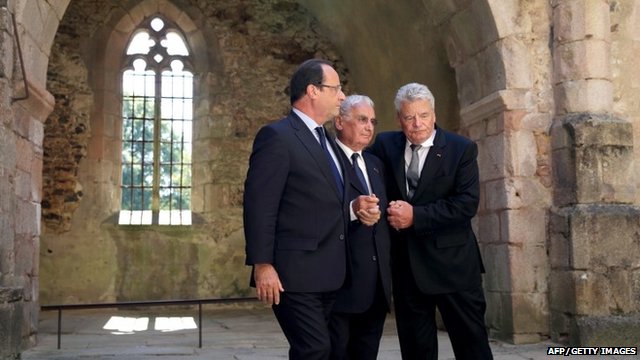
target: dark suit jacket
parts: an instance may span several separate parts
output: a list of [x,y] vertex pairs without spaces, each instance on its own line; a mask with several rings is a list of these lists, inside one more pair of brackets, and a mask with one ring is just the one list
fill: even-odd
[[399,245],[407,241],[410,265],[417,284],[421,291],[427,294],[439,294],[474,288],[481,286],[481,274],[484,270],[476,238],[471,225],[471,219],[475,216],[479,201],[479,175],[477,161],[477,145],[468,139],[436,127],[437,130],[433,147],[429,150],[414,197],[410,201],[407,197],[404,154],[406,138],[402,132],[387,132],[379,134],[369,151],[381,158],[387,171],[387,195],[390,200],[402,199],[411,203],[414,207],[414,226],[399,232],[392,231],[392,243]]
[[[379,205],[382,212],[379,222],[372,226],[366,226],[358,220],[350,222],[348,232],[350,281],[339,291],[333,310],[337,312],[350,313],[360,313],[366,311],[371,305],[375,298],[375,293],[379,277],[386,300],[386,306],[390,308],[391,294],[391,283],[390,238],[388,224],[386,220],[386,209],[388,204],[384,182],[384,166],[378,158],[368,153],[363,153],[363,158],[365,162],[372,191],[380,200]],[[345,186],[347,198],[351,201],[359,196],[368,194],[367,190],[362,187],[348,159],[343,151],[339,150],[341,156],[350,180],[349,184]]]
[[346,276],[346,227],[348,219],[347,206],[338,189],[327,159],[318,141],[293,110],[287,117],[261,128],[255,138],[245,185],[244,200],[244,227],[246,242],[246,264],[270,263],[274,265],[285,290],[293,292],[317,292],[334,291],[342,286]]

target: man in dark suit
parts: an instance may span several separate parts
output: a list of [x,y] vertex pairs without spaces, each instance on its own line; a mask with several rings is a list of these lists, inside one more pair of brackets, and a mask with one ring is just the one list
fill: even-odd
[[[374,104],[370,98],[362,95],[351,95],[344,100],[341,106],[339,115],[334,119],[334,125],[337,135],[337,144],[350,180],[345,187],[346,199],[351,199],[350,220],[348,231],[349,267],[350,280],[338,293],[331,317],[330,323],[332,350],[331,360],[376,360],[386,315],[390,308],[391,298],[391,272],[389,231],[386,219],[381,217],[380,209],[386,210],[387,202],[382,163],[377,157],[361,152],[372,140],[376,123]],[[365,220],[357,219],[358,212]]]
[[370,150],[384,162],[387,173],[387,195],[391,201],[387,210],[389,225],[397,231],[392,231],[392,260],[395,312],[401,351],[403,359],[437,359],[437,332],[435,314],[436,306],[440,312],[457,360],[479,360],[492,359],[484,318],[486,306],[482,286],[481,274],[484,270],[477,242],[471,224],[479,203],[479,177],[477,161],[477,145],[468,139],[437,127],[435,123],[434,98],[427,86],[412,83],[399,88],[395,100],[397,119],[402,131],[380,133]]
[[313,59],[300,64],[290,80],[291,112],[284,118],[261,128],[255,138],[245,185],[244,200],[244,225],[246,241],[246,264],[253,267],[251,285],[256,286],[257,298],[272,306],[275,315],[290,345],[289,359],[328,359],[330,353],[329,316],[337,291],[345,282],[347,267],[346,235],[348,218],[348,203],[344,195],[345,171],[335,143],[325,135],[323,124],[338,115],[340,105],[345,96],[341,89],[339,76],[329,62]]

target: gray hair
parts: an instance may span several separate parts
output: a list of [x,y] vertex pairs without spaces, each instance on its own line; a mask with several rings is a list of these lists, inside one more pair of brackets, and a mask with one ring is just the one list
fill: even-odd
[[342,117],[347,117],[351,109],[358,104],[364,103],[374,108],[374,103],[368,96],[355,94],[347,97],[342,102],[340,107],[339,114]]
[[403,102],[413,102],[419,100],[428,100],[430,103],[433,110],[435,110],[435,99],[433,95],[426,85],[421,84],[417,83],[410,83],[401,87],[397,92],[396,96],[394,100],[395,110],[399,113]]

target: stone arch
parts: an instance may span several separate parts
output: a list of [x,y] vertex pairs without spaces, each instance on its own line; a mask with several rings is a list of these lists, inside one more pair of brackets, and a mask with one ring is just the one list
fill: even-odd
[[482,199],[475,224],[477,228],[486,268],[485,285],[488,306],[487,321],[492,336],[518,343],[539,341],[549,334],[547,277],[549,272],[546,251],[547,222],[546,212],[551,200],[549,133],[553,109],[547,96],[550,92],[550,71],[539,64],[550,64],[548,17],[538,15],[551,13],[547,4],[501,3],[460,1],[451,10],[443,24],[448,59],[456,74],[461,121],[460,131],[479,143]]

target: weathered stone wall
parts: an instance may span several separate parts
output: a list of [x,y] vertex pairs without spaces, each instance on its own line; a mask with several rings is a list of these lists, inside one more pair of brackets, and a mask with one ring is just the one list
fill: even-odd
[[[518,343],[541,341],[548,336],[548,294],[547,279],[549,271],[546,255],[547,211],[551,201],[551,167],[548,130],[552,117],[553,99],[548,97],[551,88],[550,69],[551,62],[548,44],[550,16],[550,6],[542,2],[521,3],[516,12],[508,6],[489,6],[479,1],[459,9],[448,21],[447,50],[450,63],[455,67],[462,118],[461,131],[479,144],[479,160],[481,183],[481,201],[475,223],[487,272],[485,276],[485,291],[488,304],[487,321],[491,336]],[[483,12],[490,12],[495,23],[482,23],[479,31],[469,31],[471,19]]]
[[[51,52],[48,74],[48,89],[55,97],[56,107],[45,123],[45,136],[43,140],[44,157],[43,170],[43,187],[42,218],[46,227],[56,233],[60,233],[70,230],[71,218],[78,207],[83,195],[82,185],[78,181],[78,171],[80,162],[85,155],[90,133],[89,115],[92,105],[92,94],[88,87],[87,70],[77,53],[78,34],[67,34],[67,42],[61,41],[55,42]],[[65,35],[57,35],[59,39]]]
[[[248,286],[249,270],[244,264],[244,245],[241,211],[242,189],[254,134],[264,124],[282,117],[289,110],[288,80],[295,67],[306,58],[320,57],[335,61],[348,86],[348,72],[335,51],[316,31],[317,23],[299,4],[292,0],[211,2],[150,0],[122,2],[109,1],[73,3],[65,14],[54,43],[48,74],[51,92],[56,96],[56,109],[47,121],[45,164],[46,183],[44,216],[46,227],[42,239],[41,259],[43,274],[41,293],[43,303],[91,302],[124,300],[225,297],[252,295]],[[195,103],[193,173],[193,197],[194,225],[186,227],[118,226],[115,222],[119,201],[120,152],[119,63],[130,34],[142,20],[159,12],[182,27],[195,58]]]
[[[633,66],[628,55],[611,58],[612,51],[623,54],[622,46],[633,44],[635,25],[625,17],[637,18],[638,4],[634,2],[593,0],[554,2],[554,55],[556,114],[551,132],[554,170],[554,205],[550,210],[549,254],[551,259],[550,294],[551,333],[554,340],[582,346],[622,345],[635,346],[640,336],[640,290],[638,283],[640,271],[640,220],[637,202],[637,151],[634,147],[634,124],[637,129],[637,93],[623,74],[615,73]],[[632,51],[637,59],[636,46]]]
[[[640,202],[640,146],[640,75],[637,71],[640,7],[637,0],[542,0],[528,1],[444,0],[368,1],[366,8],[357,2],[301,0],[226,0],[0,1],[0,295],[0,318],[22,322],[18,329],[0,330],[0,356],[35,340],[39,286],[43,302],[88,302],[183,297],[239,296],[248,293],[241,220],[241,192],[253,135],[261,125],[280,117],[289,107],[285,88],[293,68],[304,59],[316,55],[336,60],[350,92],[368,93],[375,100],[381,129],[396,128],[391,101],[397,87],[410,81],[425,82],[435,91],[439,123],[479,141],[482,201],[475,223],[487,270],[485,286],[491,335],[515,342],[536,341],[547,337],[576,344],[617,345],[639,338],[640,286],[638,206]],[[194,167],[194,210],[199,221],[189,228],[119,227],[113,222],[119,203],[119,87],[120,55],[133,29],[144,18],[161,10],[183,29],[198,59]],[[29,81],[30,100],[11,103],[11,97],[24,93],[6,8],[15,9]],[[52,101],[45,88],[56,93],[56,110],[42,129]],[[40,247],[40,200],[46,222]]]
[[[0,359],[17,359],[22,348],[35,344],[39,309],[39,272],[38,261],[40,226],[40,208],[42,181],[42,153],[43,121],[51,110],[53,101],[35,74],[30,72],[35,61],[28,61],[34,45],[38,46],[30,36],[33,30],[22,21],[22,14],[26,7],[32,15],[50,11],[52,7],[47,3],[26,4],[12,1],[0,1],[0,108],[0,324]],[[54,28],[58,27],[54,17],[50,24]]]

